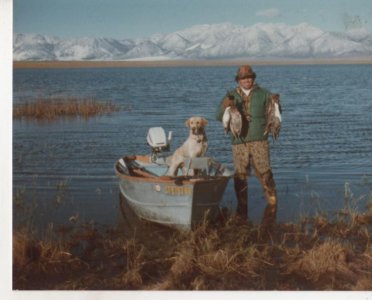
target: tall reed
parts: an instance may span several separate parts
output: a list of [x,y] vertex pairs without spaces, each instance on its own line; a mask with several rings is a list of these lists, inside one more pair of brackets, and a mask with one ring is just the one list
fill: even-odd
[[71,97],[69,98],[38,98],[37,100],[15,105],[13,111],[13,116],[15,119],[28,118],[32,118],[42,120],[52,120],[56,118],[65,116],[70,117],[79,117],[87,118],[98,115],[114,112],[119,110],[118,106],[114,105],[110,101],[100,102],[92,98],[77,98]]

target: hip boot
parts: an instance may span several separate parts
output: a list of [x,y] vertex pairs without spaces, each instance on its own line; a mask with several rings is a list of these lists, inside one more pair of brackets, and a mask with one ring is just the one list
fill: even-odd
[[275,183],[273,177],[271,170],[259,176],[260,181],[263,187],[265,195],[267,201],[267,205],[264,212],[261,223],[261,226],[265,229],[270,231],[273,227],[276,221],[277,209],[277,196]]
[[248,216],[248,184],[246,179],[242,179],[235,177],[234,180],[234,187],[236,195],[237,201],[237,209],[236,214],[243,219],[246,220]]

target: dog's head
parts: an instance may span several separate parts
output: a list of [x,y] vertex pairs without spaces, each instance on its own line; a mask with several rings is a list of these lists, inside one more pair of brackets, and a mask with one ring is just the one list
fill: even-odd
[[195,135],[202,134],[204,133],[204,128],[208,123],[208,122],[205,118],[201,117],[197,117],[195,116],[190,118],[185,122],[185,123],[188,128],[190,128],[191,132]]

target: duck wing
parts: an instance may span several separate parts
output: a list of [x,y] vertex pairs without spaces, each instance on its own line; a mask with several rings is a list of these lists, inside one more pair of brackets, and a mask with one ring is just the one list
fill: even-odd
[[239,111],[236,107],[233,107],[230,111],[231,118],[230,123],[230,129],[234,137],[238,137],[241,135],[242,127],[243,122],[241,113]]
[[279,96],[278,94],[274,94],[270,99],[270,100],[267,106],[266,117],[266,122],[267,124],[265,130],[265,134],[267,134],[271,133],[272,136],[275,141],[279,136],[281,127],[282,118],[281,115],[281,107],[279,101]]
[[231,115],[230,110],[231,112],[231,107],[229,105],[225,110],[222,119],[223,126],[226,134],[228,133],[230,129]]

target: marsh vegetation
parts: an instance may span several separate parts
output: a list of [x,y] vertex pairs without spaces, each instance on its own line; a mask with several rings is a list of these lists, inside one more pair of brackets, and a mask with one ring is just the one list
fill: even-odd
[[28,118],[32,118],[40,120],[53,120],[58,117],[79,117],[88,118],[94,116],[113,112],[119,110],[118,106],[114,105],[110,101],[102,102],[96,100],[92,98],[78,98],[74,97],[66,98],[60,98],[39,98],[34,101],[27,102],[15,105],[13,112],[13,116],[15,119]]
[[140,238],[144,233],[139,230],[132,237],[124,236],[122,225],[114,226],[101,226],[91,223],[72,223],[67,226],[50,226],[43,237],[35,235],[30,227],[16,228],[13,233],[13,289],[84,290],[370,290],[372,286],[372,251],[371,238],[372,212],[370,208],[366,213],[343,212],[331,218],[323,214],[303,218],[297,223],[278,223],[275,227],[268,231],[259,225],[230,216],[222,218],[215,223],[204,222],[189,232],[168,231],[155,227],[147,233],[146,238]]

